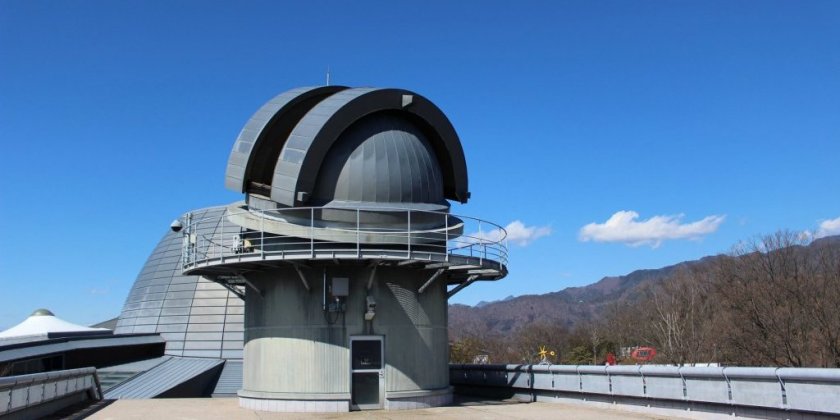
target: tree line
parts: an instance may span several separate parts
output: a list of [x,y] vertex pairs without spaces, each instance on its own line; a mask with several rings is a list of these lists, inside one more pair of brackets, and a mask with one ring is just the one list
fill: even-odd
[[629,351],[642,345],[657,349],[657,356],[649,363],[670,364],[716,363],[733,366],[840,367],[840,241],[836,238],[812,242],[809,236],[794,232],[783,231],[736,245],[730,253],[709,259],[703,263],[683,266],[662,280],[646,285],[631,299],[623,299],[606,306],[597,316],[569,328],[537,319],[509,335],[468,333],[451,343],[450,362],[455,363],[473,363],[485,355],[489,363],[539,363],[541,358],[537,353],[541,345],[556,352],[546,361],[561,364],[603,364],[610,352],[616,356],[619,363],[632,364],[639,363],[628,356]]

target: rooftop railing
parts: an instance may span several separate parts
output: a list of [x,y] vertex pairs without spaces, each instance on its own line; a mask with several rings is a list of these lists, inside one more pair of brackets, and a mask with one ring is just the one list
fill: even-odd
[[[101,400],[103,393],[94,367],[83,368],[5,377],[0,378],[0,417],[17,415],[21,418],[35,418],[50,414],[50,411],[38,411],[40,407],[76,394],[85,393],[88,400]],[[72,404],[74,402],[68,400],[64,405]],[[55,411],[61,406],[54,406]]]
[[837,418],[840,414],[840,369],[753,367],[684,367],[656,365],[593,366],[583,365],[468,365],[452,364],[450,368],[450,380],[457,392],[481,394],[491,392],[495,395],[511,395],[530,401],[565,402],[583,400],[590,404],[599,402],[610,407],[620,406],[624,408],[641,407],[663,410],[657,413],[682,418],[686,412],[706,412],[728,417],[788,418]]

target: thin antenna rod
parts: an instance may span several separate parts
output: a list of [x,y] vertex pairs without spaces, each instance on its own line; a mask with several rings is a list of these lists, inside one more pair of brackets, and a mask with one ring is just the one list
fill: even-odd
[[330,84],[330,69],[328,65],[326,73],[326,85],[329,86]]

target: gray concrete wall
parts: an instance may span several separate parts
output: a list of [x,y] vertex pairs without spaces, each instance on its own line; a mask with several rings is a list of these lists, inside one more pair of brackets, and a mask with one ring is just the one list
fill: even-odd
[[[361,265],[325,264],[302,268],[310,287],[307,292],[296,272],[290,267],[255,273],[247,278],[263,291],[263,297],[249,289],[246,296],[243,390],[247,393],[261,393],[266,398],[283,398],[285,393],[290,398],[303,398],[299,394],[350,394],[349,340],[352,335],[384,335],[386,392],[435,390],[449,387],[447,320],[445,286],[442,278],[420,294],[416,291],[432,275],[433,271],[394,267],[379,267],[370,293],[377,302],[376,315],[372,323],[372,331],[367,331],[364,320],[366,288],[371,268]],[[322,308],[324,268],[328,277],[349,277],[350,290],[344,315],[330,314],[329,321]]]

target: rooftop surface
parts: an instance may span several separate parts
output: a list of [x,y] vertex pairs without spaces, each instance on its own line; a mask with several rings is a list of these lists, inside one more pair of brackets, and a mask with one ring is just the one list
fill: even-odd
[[555,419],[559,418],[574,419],[653,419],[662,417],[629,412],[613,409],[556,403],[519,403],[508,401],[485,401],[479,400],[461,401],[453,406],[401,411],[359,411],[347,413],[279,413],[261,412],[240,408],[236,398],[215,398],[211,399],[170,399],[118,400],[93,415],[91,419],[139,419],[168,418],[209,420],[214,419],[278,419],[295,418],[318,419],[411,419],[419,418],[440,419]]

